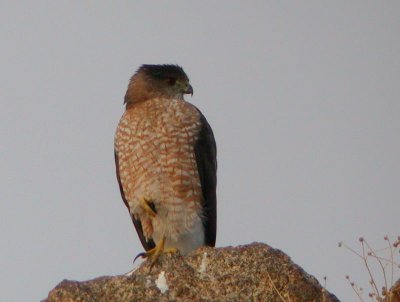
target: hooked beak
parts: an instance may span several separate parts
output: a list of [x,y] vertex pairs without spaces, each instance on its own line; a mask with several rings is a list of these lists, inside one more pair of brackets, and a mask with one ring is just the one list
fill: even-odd
[[191,94],[192,97],[193,95],[193,89],[191,85],[189,84],[187,88],[184,92],[186,94]]

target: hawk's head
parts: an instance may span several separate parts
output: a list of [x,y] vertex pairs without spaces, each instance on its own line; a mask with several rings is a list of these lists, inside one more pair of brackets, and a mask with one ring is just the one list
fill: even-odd
[[189,82],[189,78],[181,67],[177,65],[142,65],[132,77],[129,84],[125,97],[125,103],[135,103],[158,97],[182,99],[184,94],[193,94],[193,89]]

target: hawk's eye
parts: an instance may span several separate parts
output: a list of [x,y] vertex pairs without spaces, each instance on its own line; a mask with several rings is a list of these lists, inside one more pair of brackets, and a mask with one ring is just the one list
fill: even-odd
[[176,79],[172,77],[168,77],[167,79],[167,83],[171,86],[175,85],[176,81]]

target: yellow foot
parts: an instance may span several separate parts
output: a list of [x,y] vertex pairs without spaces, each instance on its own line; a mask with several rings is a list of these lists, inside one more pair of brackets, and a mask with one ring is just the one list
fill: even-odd
[[177,248],[168,248],[166,249],[164,248],[165,244],[165,235],[160,242],[153,248],[143,253],[138,254],[135,258],[134,261],[139,257],[147,258],[151,261],[151,265],[150,268],[154,267],[153,266],[157,261],[159,257],[162,253],[173,253],[177,252]]
[[143,197],[140,199],[140,203],[143,210],[149,215],[154,218],[155,217],[157,213],[156,213],[155,209],[154,209],[150,206],[150,202],[154,207],[154,204],[150,201],[152,200],[145,198],[147,197]]

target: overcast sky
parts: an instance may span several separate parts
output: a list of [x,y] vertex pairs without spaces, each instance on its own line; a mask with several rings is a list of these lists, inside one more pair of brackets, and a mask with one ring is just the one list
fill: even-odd
[[120,195],[115,175],[113,152],[114,132],[124,109],[123,100],[129,78],[142,63],[178,63],[185,69],[194,88],[194,96],[187,99],[200,108],[213,128],[218,146],[218,221],[217,246],[237,245],[260,241],[282,250],[307,271],[321,281],[327,275],[327,288],[344,301],[357,301],[344,277],[347,273],[367,289],[369,280],[362,263],[351,253],[336,246],[341,240],[358,249],[358,238],[363,235],[376,247],[384,247],[383,235],[389,235],[393,240],[400,232],[400,1],[358,1],[25,1],[0,1],[0,8],[0,140],[0,289],[0,301],[37,301],[46,297],[49,290],[64,279],[85,280],[100,276],[121,274],[131,270],[133,258],[142,248]]

